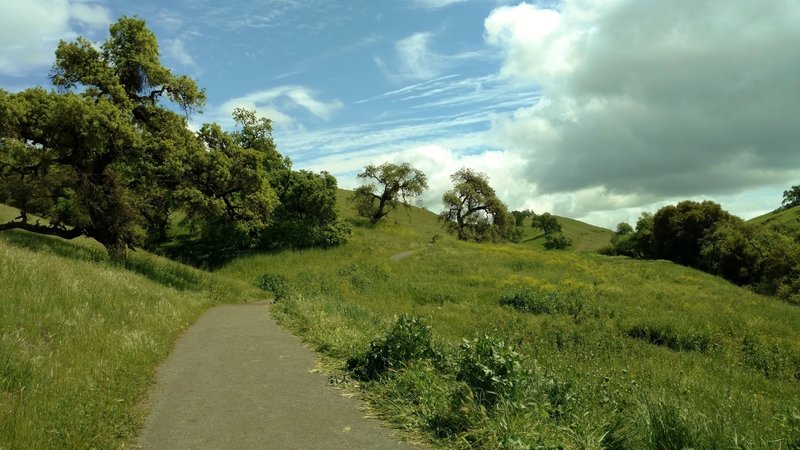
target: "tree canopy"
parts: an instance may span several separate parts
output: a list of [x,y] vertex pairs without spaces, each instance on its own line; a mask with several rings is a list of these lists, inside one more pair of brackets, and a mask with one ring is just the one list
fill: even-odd
[[782,209],[788,209],[793,207],[800,206],[800,185],[796,185],[785,191],[783,194]]
[[366,183],[356,189],[352,198],[357,212],[360,216],[369,218],[371,223],[374,224],[394,210],[401,204],[408,206],[409,202],[420,195],[428,188],[427,177],[422,171],[411,167],[409,163],[396,164],[387,162],[377,166],[368,164],[358,176]]
[[[35,87],[18,93],[0,92],[0,201],[20,209],[20,217],[0,225],[0,230],[19,229],[71,239],[83,235],[96,239],[113,255],[123,256],[128,248],[165,242],[171,215],[181,208],[186,214],[186,221],[197,236],[234,235],[235,248],[251,248],[263,244],[265,234],[275,223],[277,210],[286,218],[296,206],[280,208],[289,183],[279,186],[276,180],[317,176],[292,173],[290,161],[278,153],[271,137],[271,122],[249,111],[236,110],[233,117],[240,129],[228,133],[215,124],[204,124],[197,134],[187,128],[187,117],[205,104],[205,92],[189,77],[174,74],[160,63],[157,39],[141,19],[123,17],[110,26],[110,36],[100,47],[81,37],[72,42],[60,42],[50,77],[56,91]],[[321,174],[320,182],[312,185],[325,191],[330,205],[335,204],[336,182]],[[323,208],[325,227],[340,228],[336,218]]]
[[480,241],[509,239],[515,227],[515,219],[506,206],[497,196],[486,175],[467,168],[462,168],[450,177],[455,187],[443,195],[444,211],[440,214],[440,218],[444,223],[447,230],[456,234],[459,239]]
[[562,228],[556,217],[546,212],[540,215],[533,215],[532,223],[532,227],[541,229],[545,235],[549,235],[561,232]]

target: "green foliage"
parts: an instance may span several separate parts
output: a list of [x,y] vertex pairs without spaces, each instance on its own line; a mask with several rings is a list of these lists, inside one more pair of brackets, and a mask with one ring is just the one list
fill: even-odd
[[675,205],[669,205],[660,209],[653,217],[653,245],[652,253],[655,258],[667,259],[677,263],[691,267],[699,268],[703,267],[700,253],[703,240],[717,228],[731,219],[731,215],[722,209],[719,204],[709,201],[705,201],[700,203],[686,200]]
[[506,206],[496,195],[494,189],[490,186],[486,175],[463,167],[450,177],[455,187],[443,195],[444,211],[440,214],[440,218],[444,223],[446,230],[457,235],[458,239],[468,241],[497,241],[509,239],[514,231],[515,225],[514,217],[508,210]]
[[678,327],[669,322],[661,324],[637,324],[632,326],[627,329],[626,334],[632,338],[642,340],[651,344],[659,346],[663,346],[678,351],[706,351],[710,349],[712,345],[712,338],[705,332],[685,327]]
[[[19,229],[69,238],[87,235],[104,245],[111,254],[123,256],[128,248],[142,244],[147,224],[143,210],[157,209],[163,205],[152,203],[153,196],[144,193],[169,186],[162,177],[149,175],[165,175],[164,170],[153,168],[159,165],[170,167],[174,154],[184,151],[173,146],[193,142],[184,117],[158,103],[163,96],[186,111],[203,106],[205,95],[189,78],[174,75],[160,64],[156,39],[140,19],[123,17],[110,27],[110,36],[99,49],[84,38],[59,43],[52,73],[52,82],[61,92],[48,92],[41,88],[31,88],[16,94],[0,92],[0,184],[3,199],[22,210],[19,220],[5,223],[0,229]],[[35,214],[47,220],[49,225],[28,223],[28,214]],[[146,179],[152,190],[141,184]]]
[[535,314],[562,314],[577,315],[584,309],[584,296],[578,292],[539,288],[523,287],[514,289],[508,293],[501,296],[499,300],[500,305],[510,306],[518,310]]
[[465,382],[471,389],[476,403],[490,409],[503,400],[516,398],[522,387],[526,374],[523,368],[520,355],[510,346],[501,340],[485,335],[470,340],[463,340],[460,346],[460,357],[456,379]]
[[369,218],[371,223],[374,224],[391,212],[397,209],[398,203],[409,207],[409,202],[420,195],[428,188],[427,177],[422,171],[411,167],[409,163],[396,164],[386,162],[379,166],[367,165],[358,177],[365,180],[365,184],[355,190],[352,198],[357,212],[360,216]]
[[281,301],[288,297],[293,291],[292,286],[285,276],[279,274],[265,273],[258,278],[255,283],[256,287],[262,290],[267,291],[272,293],[275,301]]
[[758,218],[748,223],[726,212],[717,203],[686,201],[666,206],[653,215],[643,213],[633,233],[627,224],[620,224],[612,239],[611,245],[600,252],[605,254],[632,256],[651,259],[662,258],[700,269],[740,285],[747,285],[759,292],[777,296],[789,303],[800,305],[800,229],[789,220],[772,222],[776,217]]
[[564,235],[560,232],[555,232],[550,234],[546,234],[545,239],[544,248],[548,250],[563,250],[572,247],[573,241],[569,238]]
[[335,178],[326,171],[318,174],[307,171],[283,170],[275,176],[275,188],[280,202],[274,213],[275,220],[261,238],[260,248],[302,248],[317,247],[324,248],[336,246],[346,243],[351,235],[350,225],[340,216],[336,205],[337,183]]
[[800,205],[800,185],[796,185],[783,192],[783,199],[781,208],[785,210],[785,209],[789,209]]
[[636,236],[633,229],[630,224],[623,222],[618,224],[616,230],[611,238],[610,245],[600,250],[600,253],[607,255],[619,255],[633,257],[637,256],[636,242]]
[[547,236],[556,233],[560,233],[562,230],[562,228],[556,217],[551,215],[552,214],[546,212],[540,215],[533,215],[532,223],[532,227],[541,229],[545,234]]
[[431,328],[426,324],[420,318],[401,314],[396,320],[393,326],[381,337],[370,342],[367,350],[347,359],[347,368],[356,378],[366,381],[376,379],[384,375],[387,371],[399,369],[420,360],[433,358],[436,354],[432,344]]
[[510,212],[514,217],[515,222],[515,226],[520,227],[524,226],[524,220],[528,217],[536,215],[532,211],[528,210],[523,210],[521,211],[515,210]]
[[[0,225],[0,230],[19,229],[71,239],[86,235],[98,241],[113,255],[122,258],[130,248],[144,246],[151,250],[162,249],[183,260],[206,266],[215,266],[243,250],[283,247],[331,246],[347,241],[349,227],[335,213],[336,183],[331,175],[291,171],[291,162],[278,153],[273,141],[271,122],[248,110],[236,109],[232,115],[240,129],[228,133],[216,124],[205,124],[196,135],[187,128],[187,116],[205,103],[205,93],[188,77],[174,75],[160,63],[157,39],[141,19],[123,17],[110,27],[110,36],[100,48],[83,38],[59,44],[51,77],[57,92],[34,87],[12,95],[0,89],[0,200],[20,209],[19,216]],[[182,212],[184,233],[170,237],[170,217]],[[33,214],[47,223],[32,221]]]

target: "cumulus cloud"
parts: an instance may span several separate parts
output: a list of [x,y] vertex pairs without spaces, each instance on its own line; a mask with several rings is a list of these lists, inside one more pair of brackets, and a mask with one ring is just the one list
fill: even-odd
[[304,87],[289,85],[253,92],[243,96],[230,99],[214,110],[212,119],[224,124],[231,124],[231,114],[235,108],[243,108],[256,111],[258,115],[271,119],[276,126],[291,129],[301,128],[300,124],[295,116],[289,113],[297,110],[304,111],[319,119],[329,120],[336,110],[340,109],[342,105],[340,101],[336,100],[325,102],[316,99],[312,91]]
[[60,39],[71,39],[80,34],[92,34],[106,29],[112,20],[108,9],[98,4],[65,0],[0,0],[0,11],[4,11],[0,18],[0,74],[11,76],[23,76],[33,71],[45,69],[53,62],[55,49]]
[[800,174],[800,128],[796,119],[800,106],[800,58],[796,57],[800,42],[800,3],[788,0],[769,2],[751,0],[723,3],[713,0],[679,0],[668,2],[570,0],[554,10],[526,3],[498,8],[485,20],[485,41],[500,50],[505,58],[500,73],[511,82],[541,87],[543,97],[537,104],[518,110],[512,117],[498,119],[490,131],[498,144],[526,160],[525,173],[541,195],[563,193],[555,208],[579,215],[651,204],[665,198],[731,194],[768,185],[785,184]]

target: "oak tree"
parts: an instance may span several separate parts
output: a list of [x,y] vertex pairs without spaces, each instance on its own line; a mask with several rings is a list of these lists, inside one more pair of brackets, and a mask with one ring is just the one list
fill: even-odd
[[467,168],[462,168],[450,177],[455,187],[443,195],[444,210],[439,216],[448,231],[455,233],[459,239],[480,241],[493,240],[505,240],[510,238],[515,227],[515,219],[506,206],[497,196],[494,190],[490,185],[486,175]]
[[426,175],[421,171],[412,167],[408,163],[396,164],[387,162],[378,166],[372,165],[365,166],[364,171],[357,175],[366,182],[356,189],[351,199],[354,203],[357,212],[360,216],[369,218],[371,223],[374,224],[394,210],[401,204],[407,206],[412,199],[422,194],[428,187]]

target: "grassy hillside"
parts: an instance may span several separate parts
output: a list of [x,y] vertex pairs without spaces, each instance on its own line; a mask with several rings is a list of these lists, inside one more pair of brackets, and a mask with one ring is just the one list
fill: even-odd
[[[71,242],[20,232],[2,232],[0,236],[0,399],[0,448],[113,448],[131,444],[147,412],[140,406],[152,382],[156,365],[165,358],[178,334],[192,323],[205,308],[216,303],[244,301],[265,294],[256,291],[248,285],[203,272],[139,251],[134,253],[125,267],[108,262],[102,247],[87,238]],[[15,217],[17,212],[0,204],[0,221]]]
[[747,223],[766,226],[788,224],[800,227],[800,206],[788,209],[775,211],[754,218],[747,221]]
[[[613,231],[572,219],[556,216],[563,229],[563,234],[573,240],[575,250],[594,252],[609,244]],[[420,234],[430,234],[431,237],[446,234],[438,220],[438,213],[414,207],[407,208],[401,208],[386,217],[385,222],[395,225],[405,225],[410,227]],[[545,241],[542,230],[531,228],[531,218],[525,220],[523,237],[520,244],[542,248]],[[347,218],[358,221],[348,199],[352,195],[352,191],[344,190],[338,190],[338,207]]]
[[[370,341],[383,334],[398,314],[412,313],[431,325],[435,339],[444,343],[445,363],[416,363],[363,385],[381,414],[400,425],[449,446],[579,448],[711,448],[794,448],[800,441],[800,309],[757,295],[709,275],[662,261],[637,261],[578,252],[544,251],[533,245],[468,244],[449,238],[430,241],[436,231],[433,214],[415,210],[407,221],[400,216],[372,228],[356,222],[352,243],[340,248],[255,256],[235,260],[219,273],[248,283],[265,274],[287,278],[289,292],[274,310],[280,320],[343,368],[345,360],[366,350]],[[461,340],[486,334],[517,349],[522,368],[515,383],[516,397],[491,408],[476,407],[464,398],[463,352],[456,347]],[[521,300],[522,308],[500,305],[500,299]],[[500,345],[492,358],[508,361]]]

